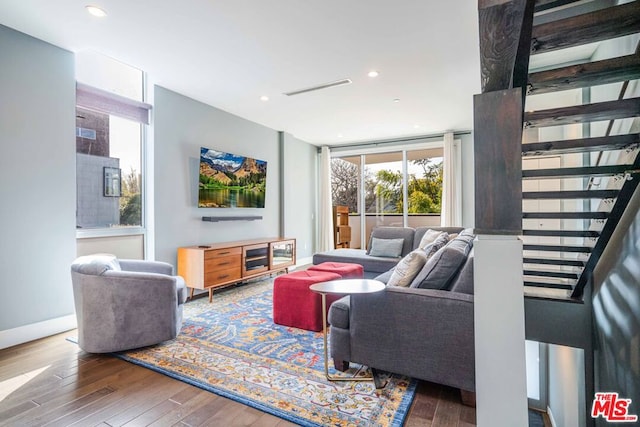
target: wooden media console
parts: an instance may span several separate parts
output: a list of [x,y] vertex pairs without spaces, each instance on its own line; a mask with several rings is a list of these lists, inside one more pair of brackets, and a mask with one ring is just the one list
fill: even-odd
[[195,289],[209,289],[209,301],[211,302],[214,289],[243,281],[249,279],[286,270],[296,263],[296,239],[282,238],[266,238],[249,240],[182,247],[178,248],[177,274],[183,277],[190,290],[191,299]]

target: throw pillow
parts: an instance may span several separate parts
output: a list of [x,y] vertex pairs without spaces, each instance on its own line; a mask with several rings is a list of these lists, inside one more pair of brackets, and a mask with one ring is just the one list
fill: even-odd
[[409,286],[416,275],[423,267],[427,260],[425,252],[421,249],[416,249],[403,258],[394,269],[387,283],[387,286],[394,286],[405,287]]
[[449,242],[449,235],[445,232],[443,232],[430,244],[423,248],[426,254],[428,260],[432,256]]
[[373,237],[371,240],[371,247],[368,254],[371,256],[383,257],[398,258],[401,256],[404,242],[404,239],[382,239]]
[[434,242],[441,234],[446,232],[444,232],[430,229],[428,229],[424,234],[419,243],[418,248],[424,248],[428,245]]
[[410,286],[414,288],[441,289],[447,289],[465,261],[472,246],[472,241],[470,241],[464,236],[458,236],[457,238],[448,243],[434,254],[427,262],[419,274],[415,277]]
[[74,265],[76,265],[76,271],[82,274],[97,275],[101,275],[110,270],[120,271],[120,265],[116,257],[111,254],[96,254],[79,257],[74,261]]

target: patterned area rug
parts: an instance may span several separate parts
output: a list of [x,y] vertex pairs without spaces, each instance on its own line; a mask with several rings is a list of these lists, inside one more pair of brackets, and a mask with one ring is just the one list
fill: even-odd
[[[416,381],[391,374],[384,389],[377,391],[371,381],[329,382],[324,377],[323,341],[322,334],[273,324],[272,318],[272,279],[215,292],[213,304],[209,304],[206,297],[185,303],[185,322],[181,333],[177,339],[144,349],[115,354],[120,358],[141,365],[215,393],[304,426],[402,426],[415,393]],[[346,374],[365,375],[360,370]],[[331,368],[331,374],[339,374]]]

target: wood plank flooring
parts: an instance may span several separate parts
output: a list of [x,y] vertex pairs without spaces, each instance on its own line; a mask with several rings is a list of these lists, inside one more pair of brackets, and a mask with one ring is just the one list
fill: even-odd
[[[75,332],[71,331],[0,351],[0,426],[102,426],[234,426],[277,427],[290,426],[294,424],[147,369],[106,355],[94,355],[83,352],[74,344],[66,341],[66,337],[74,336]],[[459,390],[422,381],[404,426],[411,427],[475,427],[475,409],[461,404]]]

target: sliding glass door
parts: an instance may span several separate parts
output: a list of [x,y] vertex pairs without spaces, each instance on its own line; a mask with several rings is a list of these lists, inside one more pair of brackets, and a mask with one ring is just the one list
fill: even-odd
[[408,217],[407,226],[414,228],[424,226],[440,226],[440,216],[442,204],[443,172],[443,148],[434,149],[427,149],[407,151],[407,159],[408,177],[407,182],[408,190],[407,194],[408,202]]
[[331,162],[332,200],[333,205],[349,206],[349,224],[351,228],[351,248],[366,248],[372,228],[381,226],[410,227],[440,226],[440,219],[442,192],[442,162],[443,150],[441,146],[432,148],[406,149],[384,152],[353,154],[342,156],[334,155]]
[[404,182],[402,152],[392,152],[390,153],[373,154],[364,156],[364,193],[365,215],[365,234],[367,243],[373,227],[390,226],[400,227],[404,226],[403,211],[404,202],[403,195]]

